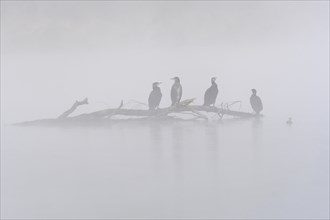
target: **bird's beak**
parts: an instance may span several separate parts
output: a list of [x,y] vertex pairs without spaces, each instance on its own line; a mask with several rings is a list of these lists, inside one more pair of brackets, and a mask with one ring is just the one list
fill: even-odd
[[170,80],[174,80],[176,78],[172,77],[174,78],[170,78]]
[[162,82],[158,82],[158,85],[162,84]]

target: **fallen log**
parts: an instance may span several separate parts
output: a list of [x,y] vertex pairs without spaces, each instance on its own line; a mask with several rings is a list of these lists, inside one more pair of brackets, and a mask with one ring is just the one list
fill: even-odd
[[[148,117],[153,116],[166,115],[172,113],[189,112],[193,110],[194,111],[202,111],[210,113],[214,113],[219,114],[245,118],[251,117],[255,117],[256,115],[252,113],[237,111],[230,110],[214,107],[198,105],[192,105],[188,106],[180,106],[173,109],[171,107],[158,109],[152,111],[140,109],[130,109],[120,108],[122,109],[116,111],[114,115],[133,116],[141,116]],[[104,117],[110,114],[117,109],[104,109],[106,110],[101,110],[96,112],[83,114],[81,115],[70,117],[73,118],[77,118]]]
[[227,115],[244,118],[255,117],[256,115],[252,113],[243,112],[239,111],[235,111],[223,108],[213,107],[215,106],[194,105],[190,105],[194,99],[190,99],[180,102],[178,105],[165,108],[160,108],[155,110],[133,109],[128,109],[122,108],[122,102],[120,107],[115,109],[111,108],[97,111],[90,113],[86,113],[79,115],[71,117],[69,118],[76,119],[80,119],[87,118],[85,119],[100,118],[104,118],[110,115],[112,116],[117,115],[127,116],[150,117],[159,117],[166,116],[171,113],[189,112],[193,112],[198,115],[202,118],[207,119],[207,117],[201,114],[200,111],[211,113],[215,113],[219,115]]
[[123,108],[123,102],[122,100],[118,108],[110,108],[89,113],[80,114],[80,115],[68,117],[76,110],[76,108],[81,105],[88,104],[87,98],[79,102],[80,101],[76,101],[70,109],[66,111],[57,118],[55,119],[46,119],[17,123],[21,125],[42,124],[59,124],[65,122],[71,123],[72,122],[81,122],[86,121],[90,122],[92,121],[97,122],[108,121],[112,120],[111,118],[116,115],[125,116],[130,116],[139,117],[143,119],[174,119],[170,114],[183,113],[190,113],[198,118],[208,120],[208,117],[200,112],[213,113],[219,115],[220,119],[225,115],[242,118],[247,118],[256,117],[256,114],[252,113],[238,111],[234,111],[227,108],[219,108],[214,106],[194,105],[190,105],[195,99],[188,99],[183,101],[176,105],[165,108],[160,108],[155,110],[135,109],[127,109]]

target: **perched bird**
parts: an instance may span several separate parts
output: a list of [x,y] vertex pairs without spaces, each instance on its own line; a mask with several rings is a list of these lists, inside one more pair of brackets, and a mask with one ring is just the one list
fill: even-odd
[[162,95],[161,91],[159,87],[159,84],[160,86],[161,82],[154,82],[152,85],[152,90],[149,96],[148,101],[149,106],[149,110],[154,110],[158,108],[161,101]]
[[256,113],[257,115],[262,111],[263,107],[262,101],[261,101],[260,97],[255,94],[257,93],[256,89],[252,89],[252,93],[253,93],[250,98],[250,103],[252,107],[252,108]]
[[173,106],[179,103],[181,99],[182,95],[182,86],[181,86],[179,77],[173,77],[175,78],[170,78],[175,81],[171,89],[171,96],[172,106]]
[[289,125],[292,125],[293,122],[291,117],[290,116],[286,123]]
[[215,79],[217,78],[213,77],[211,79],[211,85],[206,91],[204,95],[204,106],[209,106],[213,105],[214,107],[218,93],[218,87],[215,81],[217,80]]

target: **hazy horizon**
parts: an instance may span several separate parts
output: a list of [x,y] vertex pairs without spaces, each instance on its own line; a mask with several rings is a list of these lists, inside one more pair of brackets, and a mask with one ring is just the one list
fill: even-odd
[[[196,98],[196,104],[201,104],[204,92],[209,85],[211,76],[218,76],[219,91],[218,103],[242,100],[244,111],[252,111],[249,104],[250,90],[255,87],[265,103],[264,114],[282,117],[303,117],[306,113],[317,109],[319,115],[327,118],[329,110],[329,6],[329,2],[318,1],[312,2],[225,2],[221,1],[199,2],[130,2],[87,2],[55,2],[47,1],[21,2],[1,1],[1,84],[2,122],[6,123],[56,117],[69,107],[76,100],[89,97],[91,105],[82,107],[77,113],[117,106],[122,99],[126,103],[133,99],[146,103],[153,81],[162,81],[163,100],[160,107],[167,107],[170,103],[169,92],[171,84],[170,77],[180,76],[184,90],[183,98]],[[306,109],[305,113],[301,113],[299,109]]]

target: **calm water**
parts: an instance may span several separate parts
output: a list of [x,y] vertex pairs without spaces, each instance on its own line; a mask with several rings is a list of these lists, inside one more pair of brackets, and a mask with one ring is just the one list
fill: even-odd
[[7,218],[140,218],[274,218],[312,218],[329,218],[329,128],[327,123],[301,121],[289,126],[283,121],[263,117],[262,121],[248,120],[200,123],[193,122],[145,123],[116,123],[108,126],[72,127],[21,127],[7,126],[2,128],[1,163],[1,218]]

